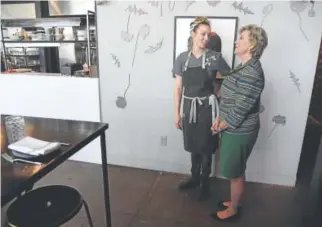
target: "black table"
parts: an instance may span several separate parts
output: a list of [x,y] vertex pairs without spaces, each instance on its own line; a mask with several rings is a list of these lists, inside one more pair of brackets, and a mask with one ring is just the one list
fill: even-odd
[[[27,117],[23,117],[25,134],[38,139],[49,141],[57,141],[71,144],[68,146],[62,146],[59,152],[56,153],[41,165],[36,165],[20,163],[12,163],[1,158],[1,203],[2,207],[26,191],[30,190],[36,182],[65,161],[84,147],[98,137],[100,137],[103,178],[106,215],[106,222],[108,227],[111,227],[111,221],[108,177],[105,132],[108,128],[108,124],[95,122],[64,120],[44,118]],[[1,152],[5,152],[10,153],[7,147],[8,144],[5,123],[5,115],[1,115]]]

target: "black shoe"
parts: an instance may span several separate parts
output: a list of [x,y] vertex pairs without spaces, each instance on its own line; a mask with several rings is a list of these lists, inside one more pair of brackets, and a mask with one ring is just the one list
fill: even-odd
[[199,193],[198,196],[198,200],[200,201],[207,200],[205,199],[209,198],[210,194],[210,188],[208,180],[203,182],[200,185]]
[[239,211],[237,210],[236,214],[233,215],[227,218],[222,219],[218,217],[218,216],[217,212],[211,213],[210,215],[214,220],[222,222],[234,222],[239,220],[241,216],[240,215]]
[[[228,206],[224,205],[224,201],[218,201],[217,204],[219,210],[224,210],[228,208]],[[238,209],[240,209],[242,205],[240,203],[238,206]]]
[[228,206],[224,205],[224,201],[218,201],[217,204],[218,209],[220,210],[224,210],[228,208]]
[[199,181],[191,177],[187,179],[186,179],[179,184],[179,188],[180,190],[189,189],[195,188],[199,185]]

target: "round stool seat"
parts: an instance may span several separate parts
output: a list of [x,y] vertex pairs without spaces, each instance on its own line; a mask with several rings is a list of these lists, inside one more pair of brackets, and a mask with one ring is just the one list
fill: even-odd
[[60,185],[52,185],[35,189],[27,193],[16,200],[11,204],[7,211],[7,220],[10,225],[20,227],[31,227],[58,226],[66,222],[75,216],[81,208],[83,204],[83,199],[80,193],[75,189],[71,187]]

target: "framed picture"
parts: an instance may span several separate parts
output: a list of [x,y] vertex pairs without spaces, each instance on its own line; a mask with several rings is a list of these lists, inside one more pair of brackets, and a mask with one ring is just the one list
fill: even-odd
[[[234,48],[234,44],[237,38],[238,21],[238,17],[222,17],[206,16],[211,24],[211,29],[212,33],[217,35],[220,39],[220,48],[216,48],[221,50],[222,55],[231,68],[234,68],[235,59]],[[188,42],[190,35],[190,23],[194,20],[196,16],[176,16],[174,19],[174,50],[173,63],[178,55],[183,52],[188,50]]]

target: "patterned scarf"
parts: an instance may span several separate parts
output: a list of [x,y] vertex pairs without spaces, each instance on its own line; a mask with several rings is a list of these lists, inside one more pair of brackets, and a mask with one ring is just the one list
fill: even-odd
[[190,24],[190,32],[192,32],[195,28],[197,26],[202,23],[206,23],[210,24],[210,21],[205,17],[198,17],[191,23]]

